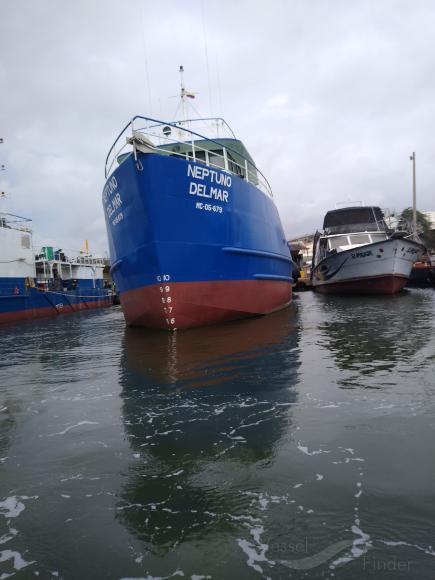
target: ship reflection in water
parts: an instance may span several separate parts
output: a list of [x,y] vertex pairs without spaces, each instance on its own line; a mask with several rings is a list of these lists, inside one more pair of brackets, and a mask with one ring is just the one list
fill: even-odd
[[[394,371],[408,373],[408,363],[411,357],[418,356],[419,351],[425,346],[432,331],[432,321],[427,312],[427,294],[423,293],[404,291],[400,296],[390,297],[381,296],[363,301],[355,297],[324,296],[320,298],[323,311],[323,321],[318,325],[323,344],[327,345],[337,367],[343,371],[337,383],[343,388],[351,388],[384,389],[390,382],[389,375]],[[423,368],[429,361],[423,358],[421,362]]]
[[121,520],[156,554],[170,553],[173,548],[186,540],[228,530],[249,512],[248,507],[261,488],[262,468],[270,464],[280,443],[292,430],[292,406],[297,400],[296,384],[299,364],[299,333],[296,312],[291,308],[269,316],[177,333],[146,332],[142,329],[126,329],[121,371],[124,426],[131,446],[139,460],[131,467],[127,480],[120,494],[121,500],[117,511]]
[[[279,372],[283,372],[282,381],[287,384],[286,379],[294,381],[297,368],[294,364],[297,360],[298,333],[295,310],[291,307],[280,312],[234,323],[222,324],[212,328],[207,327],[172,333],[127,327],[124,335],[123,379],[127,389],[132,384],[146,386],[174,386],[177,391],[226,383],[230,380],[232,387],[237,384],[237,390],[256,389],[267,383],[276,390],[276,358],[280,359]],[[271,359],[260,358],[264,355],[276,355]],[[254,371],[256,380],[252,380]],[[278,388],[283,385],[280,381]]]

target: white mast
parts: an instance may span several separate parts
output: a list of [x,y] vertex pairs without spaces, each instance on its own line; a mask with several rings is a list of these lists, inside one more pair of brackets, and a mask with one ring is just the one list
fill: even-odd
[[[188,111],[189,105],[187,99],[194,99],[196,94],[196,93],[190,91],[185,89],[184,82],[184,68],[181,64],[179,68],[180,78],[180,102],[182,109],[182,121],[188,121]],[[178,111],[180,105],[178,105],[177,110]],[[193,109],[195,108],[191,105],[190,105]]]
[[180,65],[179,69],[180,77],[180,94],[182,109],[182,120],[187,120],[186,108],[186,91],[184,85],[184,69],[183,65]]

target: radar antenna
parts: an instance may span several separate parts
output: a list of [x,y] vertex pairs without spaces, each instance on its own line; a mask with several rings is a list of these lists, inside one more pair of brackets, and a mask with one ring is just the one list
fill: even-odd
[[[197,93],[192,92],[187,90],[184,85],[184,68],[181,64],[179,68],[180,78],[180,91],[179,98],[180,96],[180,101],[175,112],[175,119],[177,119],[177,115],[181,104],[182,114],[182,122],[188,119],[187,111],[189,105],[187,99],[195,99]],[[196,109],[191,105],[194,110]]]

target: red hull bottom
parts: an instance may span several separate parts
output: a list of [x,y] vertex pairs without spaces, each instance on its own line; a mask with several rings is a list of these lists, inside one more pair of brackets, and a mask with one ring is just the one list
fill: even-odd
[[292,296],[292,288],[290,283],[283,281],[252,280],[254,281],[227,281],[166,283],[148,286],[122,293],[120,299],[127,325],[164,329],[178,329],[201,326],[273,312],[288,305]]
[[391,295],[396,293],[403,289],[408,281],[408,277],[393,275],[380,276],[356,280],[352,280],[314,286],[314,288],[317,292],[324,293],[349,294],[368,294]]
[[24,320],[45,318],[85,310],[100,308],[112,305],[112,298],[105,299],[89,302],[82,302],[72,305],[65,306],[61,309],[56,309],[54,306],[50,307],[35,308],[23,310],[0,313],[0,324],[7,323],[11,323]]

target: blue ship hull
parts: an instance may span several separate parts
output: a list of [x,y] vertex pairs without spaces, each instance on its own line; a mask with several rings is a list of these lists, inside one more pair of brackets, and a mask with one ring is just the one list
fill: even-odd
[[103,195],[112,265],[112,275],[119,291],[121,304],[128,324],[170,329],[183,328],[271,312],[287,305],[291,301],[292,260],[277,210],[272,199],[252,183],[236,175],[189,160],[162,154],[137,152],[136,160],[133,154],[128,155],[107,180]]
[[73,289],[67,291],[50,289],[44,290],[31,287],[27,287],[23,278],[1,278],[0,283],[0,323],[14,322],[20,320],[53,316],[112,305],[113,298],[111,290],[91,287],[87,288]]

